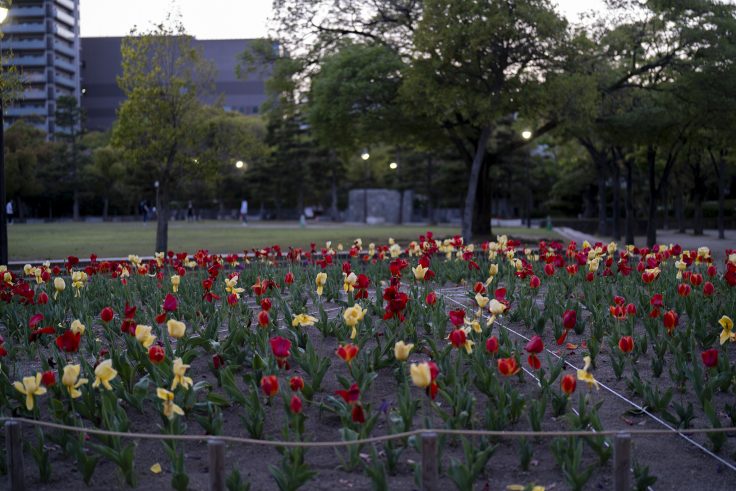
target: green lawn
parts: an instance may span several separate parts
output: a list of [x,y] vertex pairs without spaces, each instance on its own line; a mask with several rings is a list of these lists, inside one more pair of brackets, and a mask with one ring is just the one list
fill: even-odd
[[[322,223],[310,225],[303,229],[294,223],[272,222],[253,223],[247,228],[234,221],[206,221],[196,223],[174,222],[170,223],[169,249],[192,252],[201,248],[218,253],[241,252],[245,249],[279,244],[285,249],[289,246],[308,247],[312,241],[322,246],[327,240],[348,245],[359,236],[366,244],[370,242],[384,243],[389,236],[403,244],[416,238],[428,229],[424,226],[366,226]],[[122,257],[132,254],[150,256],[154,252],[155,234],[155,223],[149,223],[145,226],[141,223],[68,223],[31,224],[14,224],[9,226],[9,255],[11,261],[49,259],[60,259],[73,254],[84,259],[93,253],[101,257]],[[543,229],[509,228],[496,228],[494,233],[535,240],[542,238],[559,238],[556,234]],[[459,227],[443,225],[430,228],[440,238],[460,233]]]

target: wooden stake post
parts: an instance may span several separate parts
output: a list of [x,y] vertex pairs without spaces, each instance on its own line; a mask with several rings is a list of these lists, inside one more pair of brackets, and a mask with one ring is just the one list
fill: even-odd
[[625,432],[621,432],[614,437],[614,466],[613,487],[614,491],[630,491],[631,458],[631,435]]
[[9,481],[11,491],[25,491],[23,457],[21,435],[21,424],[15,421],[6,421],[5,426],[6,448],[7,465]]
[[210,439],[208,442],[209,466],[209,475],[210,491],[225,491],[225,481],[224,458],[225,445],[223,441],[216,439]]
[[438,481],[437,442],[437,434],[433,432],[424,432],[421,437],[422,453],[422,487],[423,491],[435,491],[439,490]]

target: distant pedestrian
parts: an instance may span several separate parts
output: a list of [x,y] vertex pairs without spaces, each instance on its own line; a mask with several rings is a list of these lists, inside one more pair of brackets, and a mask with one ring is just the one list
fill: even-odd
[[240,218],[244,226],[247,226],[247,223],[248,203],[246,199],[243,199],[241,203],[240,212]]
[[148,220],[149,207],[148,204],[147,200],[141,200],[139,204],[139,212],[142,216],[143,223],[146,224]]
[[194,210],[192,201],[191,200],[188,202],[187,215],[187,221],[189,222],[193,222],[194,220]]
[[11,200],[7,202],[6,207],[7,222],[11,224],[12,224],[13,220],[14,211],[13,204],[12,200]]

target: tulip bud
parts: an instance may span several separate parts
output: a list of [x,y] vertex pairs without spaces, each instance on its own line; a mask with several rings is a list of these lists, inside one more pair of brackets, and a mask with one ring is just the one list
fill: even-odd
[[297,395],[293,395],[290,402],[290,409],[293,414],[298,414],[302,412],[303,404],[301,400]]
[[498,340],[494,335],[486,340],[486,351],[490,354],[494,354],[498,352],[499,346],[499,342]]
[[150,361],[154,364],[158,364],[164,361],[165,357],[165,352],[163,348],[158,345],[154,345],[149,348],[148,356]]
[[562,378],[561,382],[561,386],[562,390],[568,396],[575,392],[576,386],[576,379],[572,374],[567,374]]
[[297,392],[303,389],[304,387],[304,381],[302,377],[296,376],[292,376],[289,382],[290,387],[292,391]]
[[104,307],[100,313],[100,317],[102,321],[106,323],[110,322],[113,318],[114,316],[114,312],[112,308],[110,307]]

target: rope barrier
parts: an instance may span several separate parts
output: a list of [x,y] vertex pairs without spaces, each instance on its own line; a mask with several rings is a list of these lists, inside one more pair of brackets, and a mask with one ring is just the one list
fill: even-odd
[[538,431],[470,430],[431,428],[417,430],[348,441],[317,441],[313,442],[264,440],[223,435],[171,435],[129,432],[121,432],[91,428],[72,426],[20,417],[0,417],[0,421],[7,422],[12,421],[32,426],[37,426],[86,434],[136,439],[163,440],[197,441],[201,442],[215,439],[233,443],[288,447],[305,447],[310,448],[361,445],[418,436],[430,432],[444,435],[512,438],[531,437],[586,437],[613,436],[623,433],[634,435],[662,435],[722,433],[736,433],[736,427],[684,429],[675,431],[664,429],[633,429],[594,431],[583,430],[559,431]]

